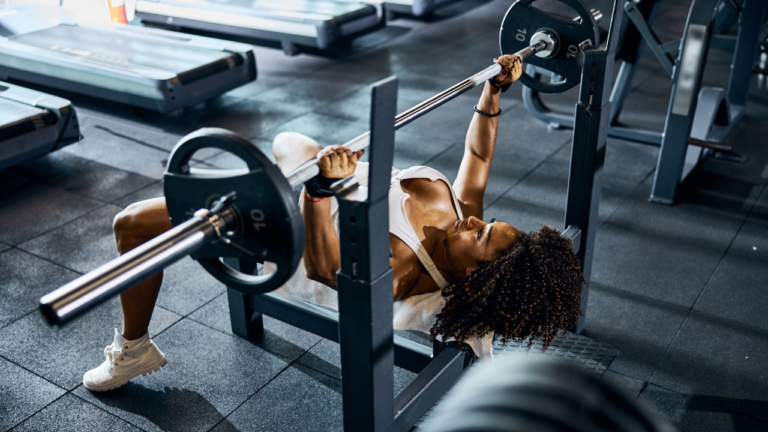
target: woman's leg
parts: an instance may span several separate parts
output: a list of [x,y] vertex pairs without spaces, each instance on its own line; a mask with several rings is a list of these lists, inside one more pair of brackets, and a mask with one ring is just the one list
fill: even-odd
[[[156,237],[172,228],[164,197],[160,197],[132,204],[116,216],[113,225],[118,250],[121,255]],[[119,295],[123,314],[123,325],[122,336],[127,340],[139,339],[146,334],[163,277],[162,271]]]
[[[133,203],[116,216],[113,225],[118,250],[121,255],[156,237],[172,228],[164,197]],[[138,339],[147,333],[148,328],[159,290],[162,283],[163,274],[160,272],[120,295],[123,318],[122,336],[128,340]],[[322,148],[317,142],[304,135],[296,133],[280,133],[273,142],[273,153],[282,172],[287,174],[316,155]]]
[[306,161],[315,157],[322,148],[316,141],[302,134],[297,133],[285,132],[276,136],[273,142],[272,150],[278,166],[284,174],[288,174],[297,168]]

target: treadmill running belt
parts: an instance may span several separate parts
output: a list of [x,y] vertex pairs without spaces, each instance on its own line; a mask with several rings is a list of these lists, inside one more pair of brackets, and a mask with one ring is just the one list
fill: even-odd
[[369,8],[361,8],[361,4],[342,1],[292,0],[219,0],[213,1],[187,0],[173,0],[168,4],[178,4],[198,8],[204,14],[207,8],[222,10],[229,8],[247,9],[249,15],[262,15],[270,17],[280,17],[307,22],[312,21],[338,20],[342,22],[370,14]]
[[43,128],[57,123],[58,117],[49,110],[43,110],[33,107],[24,105],[11,101],[0,99],[0,141],[5,141],[17,136]]
[[98,63],[133,71],[156,74],[161,70],[173,75],[168,78],[208,63],[220,62],[229,69],[229,62],[234,62],[236,55],[224,52],[198,48],[193,46],[184,46],[164,42],[156,37],[150,39],[126,32],[108,32],[93,28],[67,25],[59,25],[54,27],[12,37],[14,41],[61,55],[76,58],[82,61]]

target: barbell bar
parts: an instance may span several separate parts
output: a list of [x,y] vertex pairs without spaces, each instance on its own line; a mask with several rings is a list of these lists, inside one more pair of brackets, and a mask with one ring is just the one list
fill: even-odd
[[[502,66],[493,64],[480,72],[462,81],[409,109],[397,115],[395,119],[395,130],[399,129],[438,107],[492,78],[498,75],[502,71]],[[531,45],[513,54],[524,60],[540,52],[556,52],[558,39],[554,32],[547,30],[542,30],[535,33],[531,38]],[[286,176],[292,188],[296,188],[319,173],[318,160],[315,158],[302,165]],[[354,152],[367,148],[370,143],[370,130],[349,141],[343,145]],[[591,9],[591,13],[597,23],[604,17],[599,10]],[[574,17],[573,22],[582,23],[582,17]]]

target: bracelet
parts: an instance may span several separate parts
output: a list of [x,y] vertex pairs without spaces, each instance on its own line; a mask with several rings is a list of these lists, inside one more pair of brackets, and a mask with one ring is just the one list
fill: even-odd
[[500,116],[500,115],[502,111],[500,107],[499,110],[496,114],[491,114],[478,110],[477,105],[474,106],[474,111],[479,114],[486,117],[493,118]]
[[309,199],[303,192],[302,194],[302,198],[306,201],[312,203],[317,203],[325,200],[329,197],[325,197],[315,200]]

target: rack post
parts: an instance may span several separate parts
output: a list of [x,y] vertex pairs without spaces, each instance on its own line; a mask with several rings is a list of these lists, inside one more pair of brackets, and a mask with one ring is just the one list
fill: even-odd
[[397,78],[391,77],[376,84],[372,91],[370,161],[369,182],[367,187],[356,184],[353,177],[333,186],[339,204],[340,222],[341,268],[337,274],[337,286],[339,297],[339,339],[341,350],[341,358],[344,431],[384,431],[394,419],[394,358],[392,298],[393,274],[389,261],[389,243],[388,196],[393,158],[397,91]]

